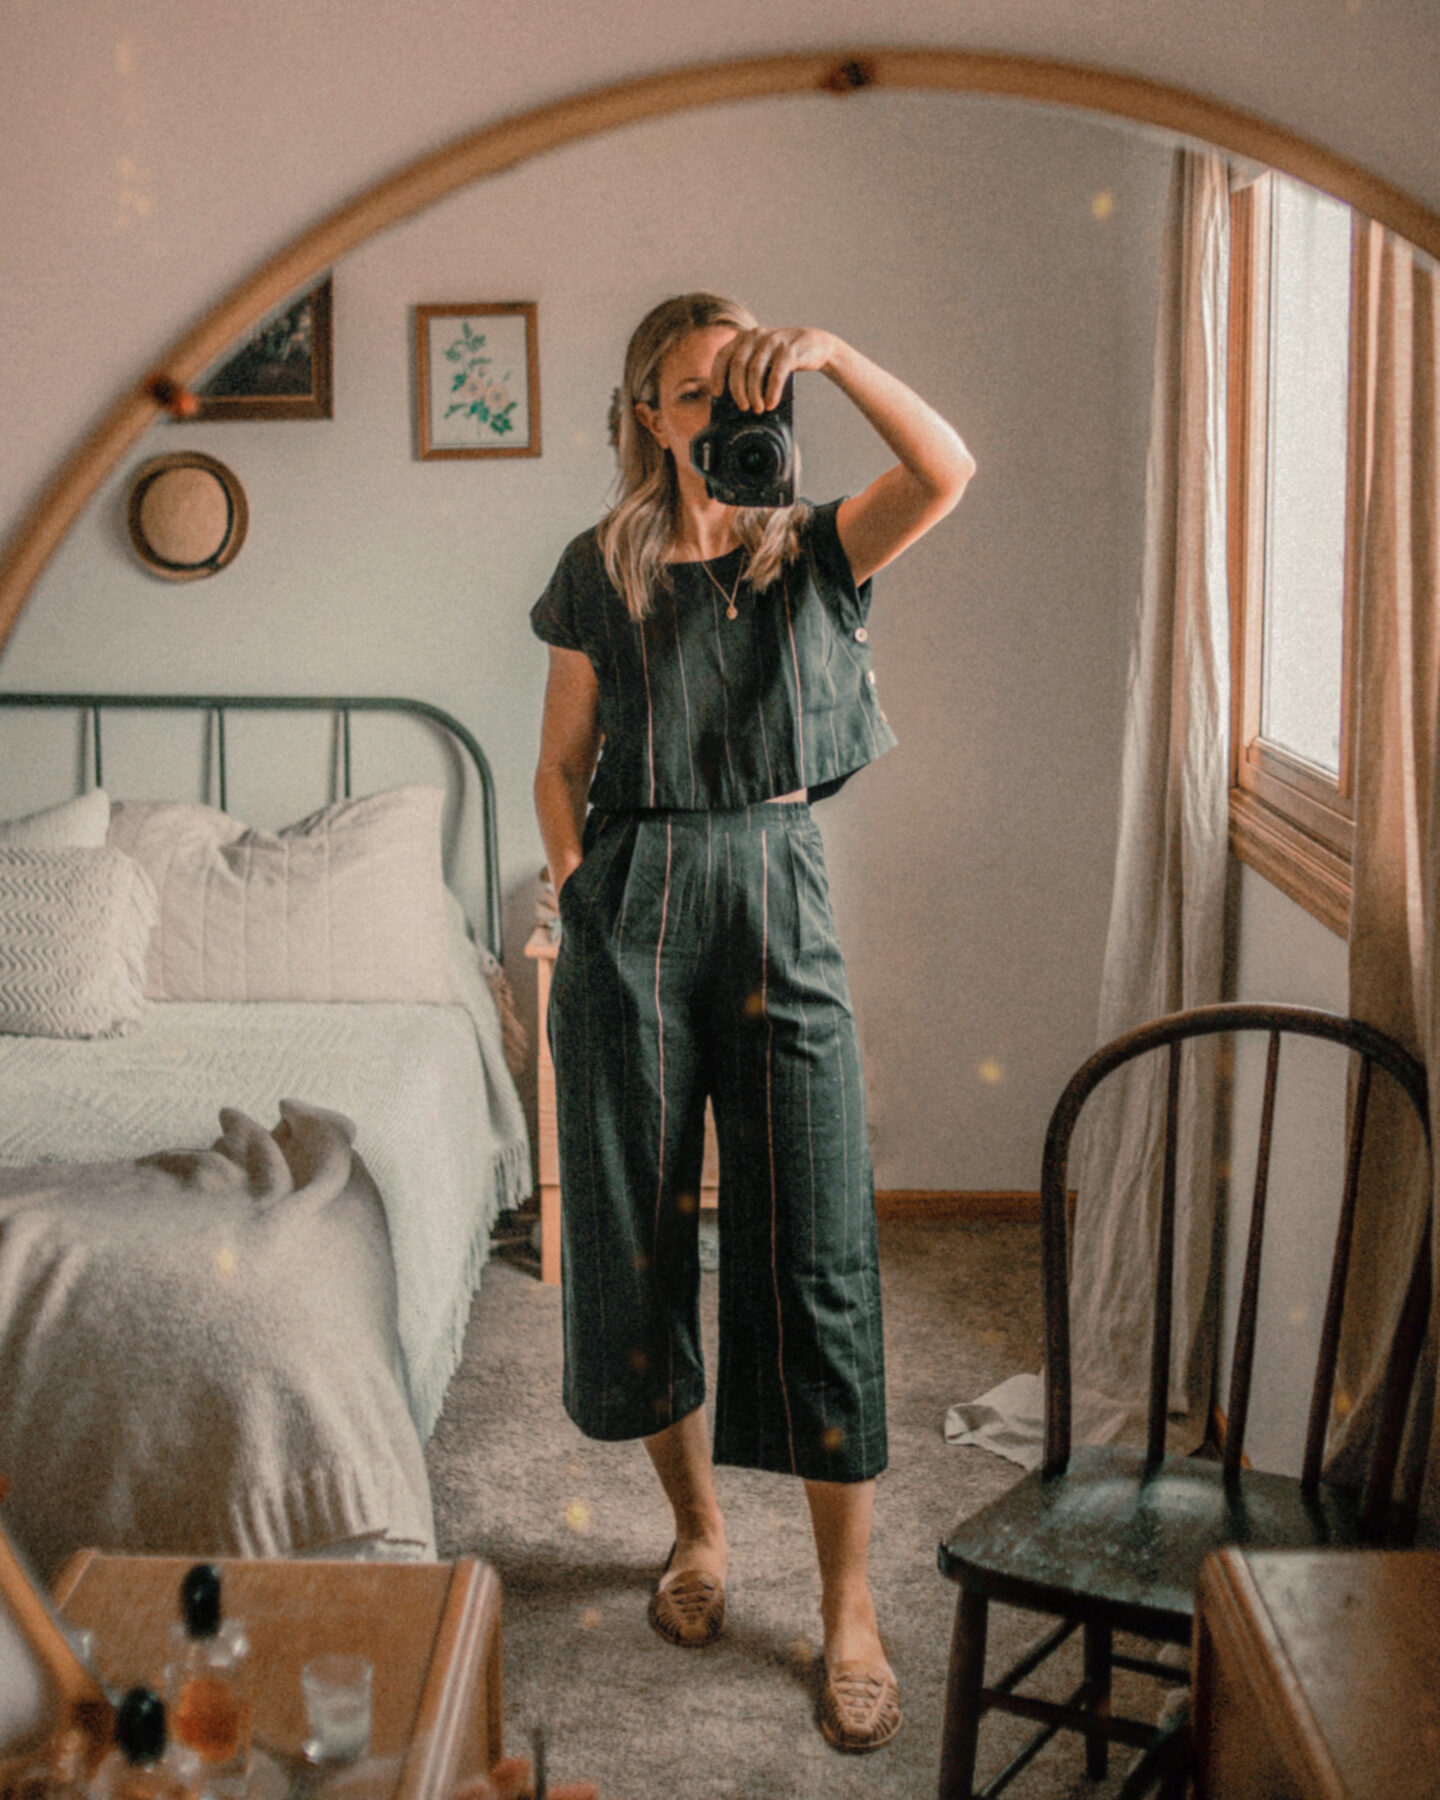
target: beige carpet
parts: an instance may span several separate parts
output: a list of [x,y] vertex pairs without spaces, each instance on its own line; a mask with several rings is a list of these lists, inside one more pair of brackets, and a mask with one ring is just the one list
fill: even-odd
[[[902,1690],[907,1724],[891,1746],[863,1758],[833,1752],[817,1733],[819,1590],[802,1489],[790,1479],[728,1468],[718,1472],[731,1542],[728,1628],[718,1644],[697,1653],[670,1648],[646,1627],[646,1599],[670,1541],[668,1514],[640,1445],[590,1443],[561,1410],[559,1296],[521,1266],[497,1258],[487,1269],[472,1315],[465,1353],[428,1452],[441,1554],[480,1553],[503,1580],[507,1747],[524,1750],[536,1723],[546,1727],[552,1780],[596,1779],[604,1800],[781,1800],[862,1795],[912,1800],[935,1793],[944,1675],[956,1590],[935,1571],[935,1546],[951,1522],[1001,1493],[1020,1471],[982,1452],[948,1447],[941,1429],[946,1408],[1018,1370],[1038,1368],[1038,1233],[1030,1226],[900,1222],[881,1226],[892,1464],[878,1485],[872,1567],[882,1626]],[[1118,1751],[1109,1782],[1086,1782],[1079,1741],[1062,1737],[1007,1790],[1018,1798],[1113,1794],[1130,1756]],[[992,1669],[1041,1633],[1035,1617],[992,1610]],[[981,1778],[994,1773],[1027,1735],[1022,1723],[992,1716],[981,1735]],[[1079,1647],[1071,1642],[1039,1691],[1057,1693],[1078,1681]],[[1146,1712],[1151,1692],[1117,1684],[1117,1710]],[[704,1276],[708,1356],[714,1365],[715,1276]]]

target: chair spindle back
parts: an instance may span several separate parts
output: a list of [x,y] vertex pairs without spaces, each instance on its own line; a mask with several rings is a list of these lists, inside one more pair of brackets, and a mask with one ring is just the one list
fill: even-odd
[[[1042,1253],[1046,1306],[1046,1473],[1059,1473],[1069,1460],[1071,1427],[1067,1188],[1069,1144],[1085,1102],[1107,1076],[1147,1052],[1169,1048],[1147,1425],[1147,1460],[1154,1465],[1163,1460],[1172,1356],[1175,1237],[1182,1047],[1190,1038],[1264,1030],[1268,1042],[1252,1205],[1227,1404],[1224,1468],[1226,1480],[1239,1479],[1254,1371],[1263,1247],[1272,1157],[1282,1038],[1290,1033],[1334,1041],[1360,1056],[1346,1150],[1345,1181],[1310,1404],[1301,1487],[1312,1494],[1320,1483],[1354,1237],[1358,1193],[1374,1066],[1379,1065],[1397,1082],[1416,1112],[1428,1150],[1430,1140],[1425,1069],[1403,1047],[1373,1027],[1312,1008],[1227,1002],[1157,1019],[1098,1050],[1075,1075],[1056,1105],[1047,1134],[1042,1173]],[[1375,1523],[1385,1511],[1398,1458],[1410,1383],[1424,1336],[1429,1306],[1431,1225],[1428,1214],[1424,1238],[1407,1290],[1383,1383],[1364,1501],[1365,1516]]]

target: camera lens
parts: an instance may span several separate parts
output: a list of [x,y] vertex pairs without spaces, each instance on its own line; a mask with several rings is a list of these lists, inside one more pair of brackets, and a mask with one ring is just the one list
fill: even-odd
[[704,475],[708,494],[728,505],[768,508],[793,504],[796,469],[789,387],[780,405],[771,413],[758,416],[742,413],[727,392],[713,400],[710,423],[690,441],[691,464]]
[[733,452],[733,462],[736,472],[748,482],[757,483],[775,480],[782,471],[782,459],[779,447],[769,433],[750,433],[736,441]]

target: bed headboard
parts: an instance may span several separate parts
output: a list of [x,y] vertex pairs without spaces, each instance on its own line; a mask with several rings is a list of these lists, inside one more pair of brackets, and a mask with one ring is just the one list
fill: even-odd
[[210,715],[213,721],[214,765],[218,773],[218,802],[222,811],[227,809],[226,713],[232,711],[329,711],[338,722],[342,788],[345,799],[351,797],[351,718],[356,712],[408,714],[426,721],[461,751],[477,775],[480,806],[480,833],[483,857],[483,915],[485,943],[498,959],[502,951],[501,896],[498,861],[498,830],[493,776],[483,750],[471,732],[451,714],[429,703],[403,697],[342,696],[160,695],[26,692],[0,692],[0,708],[69,708],[89,720],[90,771],[95,786],[103,786],[103,715],[116,710],[188,710]]

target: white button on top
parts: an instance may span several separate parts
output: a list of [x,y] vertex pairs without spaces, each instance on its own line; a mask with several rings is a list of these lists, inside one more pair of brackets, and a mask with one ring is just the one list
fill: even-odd
[[869,670],[866,674],[866,680],[869,685],[875,685],[876,677],[874,670]]
[[863,644],[868,641],[868,631],[864,626],[856,628],[853,634],[855,641]]

